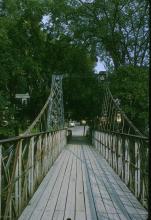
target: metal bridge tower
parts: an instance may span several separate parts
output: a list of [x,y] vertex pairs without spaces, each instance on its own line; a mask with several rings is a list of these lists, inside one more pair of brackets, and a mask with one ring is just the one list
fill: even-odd
[[63,96],[62,83],[63,75],[52,75],[51,93],[50,96],[48,111],[47,116],[47,129],[50,130],[56,130],[64,127],[64,111],[63,100]]

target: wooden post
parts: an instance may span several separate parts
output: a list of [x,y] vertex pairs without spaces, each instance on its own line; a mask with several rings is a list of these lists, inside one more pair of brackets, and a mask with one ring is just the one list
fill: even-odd
[[52,142],[51,133],[49,133],[48,138],[49,152],[49,169],[52,165]]
[[37,156],[38,154],[37,161],[38,159],[37,164],[37,179],[38,183],[40,183],[42,178],[42,164],[41,159],[42,155],[40,154],[42,154],[41,143],[41,136],[40,134],[38,138],[37,151]]
[[112,163],[113,165],[112,166],[115,171],[115,134],[113,134],[113,140],[112,144],[113,142],[112,149]]
[[18,163],[19,163],[17,159],[17,161],[15,173],[15,180],[16,178],[15,185],[15,210],[18,216],[19,208],[19,168],[17,167],[19,167]]
[[128,185],[130,180],[130,170],[129,165],[130,161],[129,154],[129,141],[126,137],[125,142],[125,181],[126,185]]
[[100,141],[99,143],[100,139],[100,136],[98,131],[97,133],[97,141],[98,139],[97,144],[97,149],[99,153],[100,151]]
[[2,206],[1,208],[2,196],[2,145],[0,145],[0,218],[2,218],[2,208],[1,210]]
[[15,178],[16,179],[15,184],[15,196],[16,212],[18,216],[21,212],[22,206],[22,140],[20,140],[19,145],[19,149],[18,160],[16,165]]
[[22,200],[21,202],[22,194],[22,139],[20,142],[19,154],[18,163],[18,167],[19,181],[19,196],[18,194],[19,198],[19,215],[21,213],[22,207]]
[[122,164],[122,144],[121,137],[119,137],[118,144],[118,174],[121,178]]
[[49,136],[50,134],[50,159],[51,161],[50,166],[52,166],[53,162],[53,147],[52,134],[50,132]]
[[135,196],[138,197],[139,197],[140,191],[140,154],[139,150],[140,146],[137,141],[136,143],[135,141]]
[[30,142],[29,149],[29,153],[28,157],[29,163],[28,183],[29,195],[31,196],[33,194],[34,188],[34,137],[31,137]]
[[103,131],[102,137],[103,149],[103,156],[105,159],[105,133]]
[[122,139],[122,143],[121,147],[123,148],[121,148],[122,154],[122,164],[121,177],[122,180],[125,181],[125,138],[123,135]]

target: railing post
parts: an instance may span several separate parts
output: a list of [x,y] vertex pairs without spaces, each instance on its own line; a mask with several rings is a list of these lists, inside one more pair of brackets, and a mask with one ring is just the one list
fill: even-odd
[[122,146],[121,144],[122,150],[121,148],[122,154],[122,166],[121,177],[124,182],[125,180],[125,137],[124,136],[120,137],[122,138]]
[[29,147],[29,158],[28,156],[29,166],[28,181],[28,185],[29,193],[30,197],[33,193],[34,189],[34,137],[31,137]]
[[48,144],[48,162],[49,160],[48,165],[48,170],[50,168],[52,164],[52,160],[51,149],[51,134],[49,133],[47,138]]
[[50,135],[50,153],[51,165],[53,164],[53,138],[52,133],[48,134]]
[[106,152],[105,143],[105,133],[103,132],[102,140],[103,146],[103,155],[105,159],[105,150]]
[[55,159],[56,161],[58,151],[58,147],[57,138],[57,132],[55,132]]
[[113,169],[113,134],[110,134],[110,165]]
[[122,168],[122,143],[120,135],[118,138],[118,154],[117,157],[118,155],[117,161],[118,159],[117,165],[118,163],[118,169],[117,167],[118,173],[118,174],[121,178]]
[[117,159],[116,155],[117,145],[117,137],[114,133],[114,141],[113,150],[114,154],[113,159],[114,169],[117,173]]
[[51,133],[52,137],[52,165],[54,162],[54,149],[55,151],[54,146],[54,132]]
[[140,149],[140,144],[137,143],[139,142],[135,142],[135,196],[138,197],[139,197],[140,191],[140,154],[139,147]]
[[2,145],[0,145],[0,218],[2,218],[2,206],[1,208],[2,200]]
[[99,138],[100,144],[100,152],[102,155],[102,132],[100,132],[100,140]]
[[107,143],[108,145],[108,141],[107,137],[108,139],[108,135],[109,134],[105,133],[105,158],[108,162],[108,148]]
[[44,174],[45,176],[48,170],[48,155],[49,157],[48,152],[48,147],[47,136],[47,132],[44,136],[44,147],[43,145],[44,153],[44,158],[43,162],[44,170]]
[[42,144],[41,141],[42,143],[41,136],[41,135],[38,136],[37,151],[37,182],[40,183],[42,178],[42,153],[41,144]]
[[130,164],[130,169],[129,174],[130,172],[130,178],[129,180],[131,181],[129,181],[131,192],[132,190],[135,195],[135,143],[131,137],[129,140],[129,148]]
[[18,158],[16,166],[15,177],[15,206],[17,215],[19,215],[20,211],[21,213],[22,205],[22,200],[21,202],[22,198],[21,200],[22,196],[22,140],[20,140],[19,145],[19,151]]
[[108,141],[109,149],[108,156],[109,154],[108,159],[109,164],[111,167],[111,153],[112,155],[111,148],[111,134],[108,134]]
[[109,134],[105,133],[105,158],[108,162],[108,135]]
[[129,172],[130,168],[129,166],[130,162],[129,149],[129,141],[126,137],[125,142],[125,172],[124,170],[125,174],[125,181],[126,185],[128,185],[130,180],[130,170]]
[[[28,160],[26,159],[27,160],[26,163],[24,170],[26,172],[24,178],[23,187],[21,200],[22,206],[23,208],[26,203],[28,198],[28,165],[29,167],[28,162]],[[27,151],[28,153],[28,146],[29,148],[27,141],[25,144],[24,142],[24,146],[22,143],[22,161],[24,156],[24,154],[25,156]]]

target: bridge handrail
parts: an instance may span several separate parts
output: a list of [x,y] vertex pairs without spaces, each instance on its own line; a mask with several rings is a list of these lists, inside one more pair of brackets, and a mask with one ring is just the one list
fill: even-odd
[[[46,102],[38,115],[32,123],[27,129],[27,130],[18,136],[2,140],[0,140],[0,219],[1,217],[5,220],[9,218],[10,219],[14,219],[18,218],[21,212],[37,188],[40,183],[47,173],[55,160],[58,156],[62,149],[66,145],[67,133],[64,127],[63,105],[62,82],[62,75],[53,75],[52,78],[51,92]],[[54,113],[58,110],[56,105],[58,105],[59,110],[59,114]]]
[[148,138],[143,137],[129,134],[123,134],[116,132],[98,131],[94,130],[93,132],[92,139],[93,145],[101,154],[120,177],[122,180],[139,200],[145,208],[148,208],[148,161],[149,157],[148,152]]
[[100,118],[94,127],[92,135],[92,141],[94,146],[102,155],[106,159],[110,165],[125,183],[128,187],[146,208],[148,207],[148,161],[149,157],[148,152],[149,148],[148,146],[149,138],[142,133],[137,128],[120,107],[120,102],[114,99],[107,82],[104,87],[104,98],[102,108],[102,113]]
[[[149,138],[145,136],[141,135],[143,136],[131,134],[118,132],[114,131],[111,131],[101,130],[101,132],[104,132],[114,134],[118,134],[123,136],[132,137],[137,139],[141,139],[144,140],[149,141]],[[96,131],[100,132],[100,130],[95,129],[95,131]]]
[[66,130],[66,128],[62,129],[55,130],[49,131],[35,133],[27,134],[22,135],[24,134],[21,135],[6,139],[4,139],[0,140],[0,144],[8,143],[16,141],[23,139],[24,139],[32,137],[37,136],[44,134],[52,133],[64,130]]
[[66,144],[66,136],[67,134],[66,129],[61,129],[59,130],[41,132],[19,136],[0,141],[0,216],[4,219],[17,219],[21,213],[23,209],[27,204],[41,182],[60,153],[63,148]]

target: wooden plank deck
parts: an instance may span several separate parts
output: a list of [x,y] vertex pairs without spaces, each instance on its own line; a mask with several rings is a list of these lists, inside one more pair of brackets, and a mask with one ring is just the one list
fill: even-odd
[[43,181],[26,208],[23,212],[19,219],[20,220],[65,220],[69,219],[74,220],[114,220],[135,220],[133,219],[142,220],[147,220],[147,212],[141,205],[129,190],[103,158],[91,147],[83,143],[81,144],[70,144],[64,149]]

